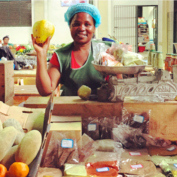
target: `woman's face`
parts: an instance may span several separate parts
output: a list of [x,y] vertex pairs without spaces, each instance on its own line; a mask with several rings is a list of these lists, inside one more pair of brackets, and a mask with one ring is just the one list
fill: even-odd
[[74,41],[75,42],[79,44],[85,44],[91,41],[92,38],[95,31],[95,27],[93,18],[88,14],[83,12],[82,12],[75,14],[75,15],[72,20],[70,26],[71,35]]

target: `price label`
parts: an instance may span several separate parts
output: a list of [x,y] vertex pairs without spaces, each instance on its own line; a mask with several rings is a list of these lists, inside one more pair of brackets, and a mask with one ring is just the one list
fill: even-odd
[[144,117],[139,115],[135,115],[133,118],[134,121],[136,122],[143,123],[144,121]]
[[142,164],[139,164],[135,165],[131,165],[132,170],[133,169],[136,169],[143,168],[143,165]]
[[166,149],[169,151],[173,151],[177,148],[174,146],[171,147]]
[[128,153],[132,156],[140,156],[143,155],[139,152],[130,152]]
[[105,172],[109,171],[109,168],[108,167],[105,167],[101,168],[97,168],[96,171],[99,172]]
[[73,148],[74,144],[74,141],[71,139],[62,139],[61,143],[61,147],[64,148]]
[[96,131],[97,125],[98,124],[90,123],[92,124],[88,124],[88,131]]
[[175,168],[177,168],[177,164],[174,164]]

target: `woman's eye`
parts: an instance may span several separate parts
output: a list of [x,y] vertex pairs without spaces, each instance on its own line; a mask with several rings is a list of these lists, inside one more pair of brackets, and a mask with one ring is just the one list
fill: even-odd
[[71,26],[79,26],[81,24],[77,23],[75,23]]
[[86,23],[85,26],[90,26],[90,24]]

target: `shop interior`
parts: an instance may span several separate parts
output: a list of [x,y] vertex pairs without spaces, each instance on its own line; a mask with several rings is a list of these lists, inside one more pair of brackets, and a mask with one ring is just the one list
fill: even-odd
[[177,0],[171,0],[58,0],[0,0],[0,111],[0,177],[177,177]]

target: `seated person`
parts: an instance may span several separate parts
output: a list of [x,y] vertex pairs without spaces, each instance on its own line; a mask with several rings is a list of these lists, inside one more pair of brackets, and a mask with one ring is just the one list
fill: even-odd
[[4,36],[3,39],[3,44],[1,45],[5,46],[8,46],[9,38],[8,34],[7,36]]

